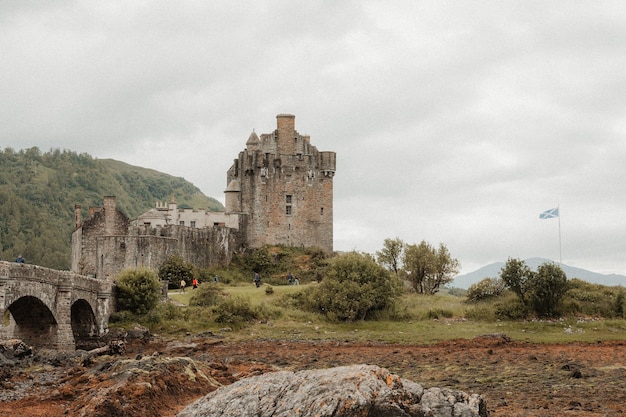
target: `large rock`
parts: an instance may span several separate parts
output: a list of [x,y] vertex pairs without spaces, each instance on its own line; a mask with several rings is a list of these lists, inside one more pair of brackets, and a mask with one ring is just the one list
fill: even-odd
[[274,372],[241,380],[212,392],[184,409],[176,417],[207,417],[211,416],[234,417],[262,416],[335,417],[458,417],[488,416],[485,402],[480,395],[438,388],[423,389],[419,384],[392,374],[387,369],[369,365],[354,365],[328,369],[293,372],[287,371]]
[[163,411],[185,404],[222,385],[210,375],[212,369],[207,365],[196,362],[189,358],[179,357],[145,356],[134,359],[124,359],[100,362],[98,366],[88,369],[80,367],[71,369],[64,385],[60,386],[54,399],[72,402],[67,414],[76,417],[138,417],[163,415]]

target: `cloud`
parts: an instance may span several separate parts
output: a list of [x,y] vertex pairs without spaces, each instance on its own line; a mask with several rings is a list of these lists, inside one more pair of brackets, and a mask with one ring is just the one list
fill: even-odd
[[335,180],[335,246],[341,250],[377,251],[385,239],[397,236],[410,243],[444,242],[466,271],[510,256],[559,258],[558,222],[538,220],[539,212],[560,204],[563,259],[574,265],[602,272],[626,273],[623,262],[625,225],[621,215],[626,188],[621,180],[626,149],[626,83],[622,73],[626,63],[626,11],[617,0],[597,3],[492,1],[440,2],[296,2],[277,0],[240,4],[223,1],[201,2],[0,2],[0,43],[4,64],[0,69],[3,91],[0,101],[0,147],[68,149],[156,169],[191,180],[207,194],[222,200],[226,171],[254,128],[259,133],[273,132],[277,113],[295,113],[298,132],[309,135],[317,149],[337,151],[338,170]]

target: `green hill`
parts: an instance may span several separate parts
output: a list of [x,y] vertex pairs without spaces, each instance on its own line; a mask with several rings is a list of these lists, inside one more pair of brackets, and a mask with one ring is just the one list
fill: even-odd
[[65,150],[54,150],[44,153],[35,147],[18,151],[8,148],[0,151],[0,260],[14,260],[17,255],[23,254],[27,262],[56,269],[69,269],[71,235],[74,225],[74,206],[79,203],[83,208],[83,216],[87,216],[89,206],[101,206],[105,195],[116,195],[118,207],[132,219],[154,206],[156,201],[169,201],[173,194],[179,207],[223,211],[222,203],[213,198],[207,197],[195,186],[181,177],[175,177],[153,170],[134,166],[118,161],[107,159],[96,159],[86,153],[80,154]]

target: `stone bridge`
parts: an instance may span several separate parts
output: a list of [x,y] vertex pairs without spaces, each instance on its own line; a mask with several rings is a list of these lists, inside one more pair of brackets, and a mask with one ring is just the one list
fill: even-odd
[[113,309],[113,285],[109,282],[66,271],[61,271],[33,265],[0,261],[0,339],[18,338],[30,345],[61,350],[72,350],[83,345],[107,332],[109,315]]

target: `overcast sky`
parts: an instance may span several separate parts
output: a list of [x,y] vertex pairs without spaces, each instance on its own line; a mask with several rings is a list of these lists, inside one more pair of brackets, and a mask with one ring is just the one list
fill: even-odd
[[[626,274],[626,11],[623,0],[611,1],[332,1],[53,1],[0,0],[0,147],[70,150],[154,169],[189,180],[208,195],[223,201],[226,173],[254,128],[258,134],[274,131],[277,113],[295,114],[296,130],[309,136],[318,150],[337,152],[337,170],[334,182],[334,249],[373,252],[381,249],[384,239],[398,237],[408,243],[445,244],[467,273],[492,262],[515,258],[543,257],[600,273]],[[540,212],[560,206],[560,218],[539,220]]]

